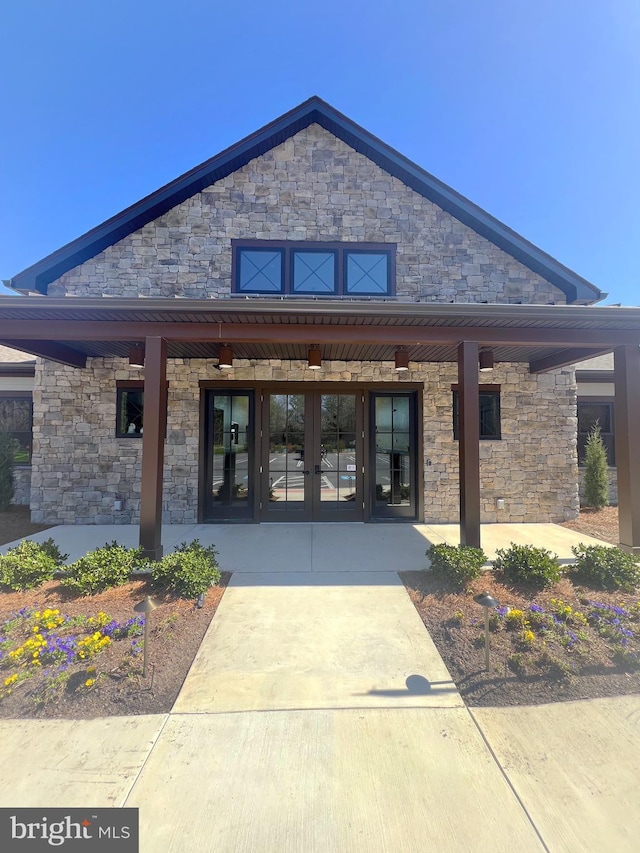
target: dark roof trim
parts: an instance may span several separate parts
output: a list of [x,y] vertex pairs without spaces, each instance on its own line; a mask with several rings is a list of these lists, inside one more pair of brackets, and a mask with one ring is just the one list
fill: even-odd
[[35,361],[24,363],[0,362],[0,377],[12,377],[29,376],[31,377],[35,375]]
[[47,292],[47,285],[62,275],[160,216],[187,199],[314,123],[318,124],[413,189],[435,203],[564,292],[568,302],[593,302],[606,296],[599,289],[567,268],[470,201],[320,99],[314,96],[289,112],[81,236],[15,276],[10,285],[17,290]]
[[609,370],[600,370],[594,371],[576,370],[576,380],[580,383],[598,383],[602,382],[611,383],[614,381],[614,369]]

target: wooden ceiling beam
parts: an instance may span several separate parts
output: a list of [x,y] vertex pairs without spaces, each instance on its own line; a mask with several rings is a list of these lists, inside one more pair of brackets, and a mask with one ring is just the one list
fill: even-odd
[[532,360],[529,364],[529,370],[532,374],[545,372],[555,369],[571,365],[581,361],[611,352],[611,349],[595,348],[578,348],[574,349],[566,349],[560,352],[552,353],[546,356]]
[[61,344],[54,341],[41,339],[35,340],[12,339],[7,341],[6,345],[12,348],[40,357],[73,367],[82,368],[86,367],[87,356],[83,353]]
[[594,329],[522,327],[489,327],[477,325],[457,326],[403,326],[380,325],[363,322],[355,324],[245,323],[142,322],[136,321],[12,320],[0,319],[0,339],[18,348],[17,340],[42,341],[142,341],[147,337],[161,336],[169,341],[290,344],[301,343],[335,344],[456,345],[462,341],[474,341],[484,345],[576,347],[610,349],[615,346],[640,344],[640,330],[618,329]]

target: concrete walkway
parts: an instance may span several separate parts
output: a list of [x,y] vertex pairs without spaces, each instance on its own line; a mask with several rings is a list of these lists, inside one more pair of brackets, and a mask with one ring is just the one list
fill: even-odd
[[[393,539],[406,525],[382,527],[378,546],[386,561],[359,550],[356,532],[343,539],[333,524],[335,536],[317,546],[333,550],[330,573],[313,564],[314,530],[296,552],[305,532],[268,529],[250,563],[235,573],[170,714],[90,720],[0,720],[0,806],[131,806],[140,808],[141,853],[316,853],[457,851],[636,851],[640,827],[636,782],[640,774],[640,696],[529,708],[467,709],[395,572],[380,567],[400,564],[407,553]],[[425,540],[422,530],[404,534],[415,548],[411,560],[423,559]],[[255,572],[255,568],[277,558],[275,570]],[[194,537],[180,530],[175,541]],[[380,570],[366,569],[368,559]]]

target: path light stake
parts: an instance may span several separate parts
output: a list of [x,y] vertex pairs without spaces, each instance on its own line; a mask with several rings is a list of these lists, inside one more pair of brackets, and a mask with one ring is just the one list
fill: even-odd
[[134,611],[140,613],[144,613],[144,639],[143,662],[143,678],[147,677],[148,642],[148,633],[149,621],[148,614],[155,609],[158,605],[149,595],[145,599],[134,606]]
[[498,607],[499,605],[498,601],[491,596],[488,592],[484,592],[474,597],[474,601],[485,609],[485,668],[488,672],[490,668],[489,635],[489,609]]

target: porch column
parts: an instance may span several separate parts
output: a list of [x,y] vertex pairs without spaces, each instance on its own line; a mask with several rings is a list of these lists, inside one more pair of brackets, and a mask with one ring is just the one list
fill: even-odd
[[458,408],[460,520],[460,544],[480,548],[480,476],[479,453],[479,395],[478,372],[479,347],[477,342],[462,341],[458,346]]
[[144,385],[144,412],[142,456],[140,520],[140,546],[145,557],[154,560],[160,560],[163,553],[161,532],[162,512],[163,473],[167,404],[166,363],[167,341],[160,337],[147,337],[145,344]]
[[636,346],[622,346],[614,349],[615,404],[615,449],[618,485],[619,529],[620,547],[629,552],[640,554],[640,348]]

